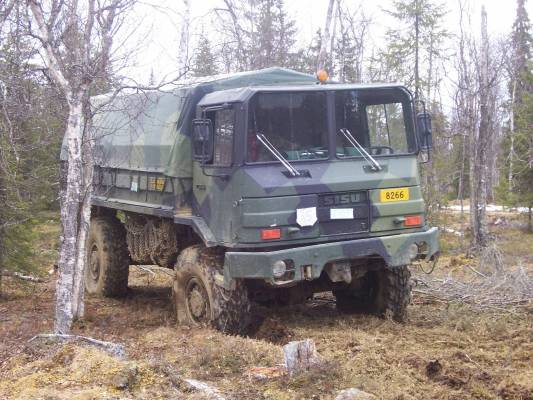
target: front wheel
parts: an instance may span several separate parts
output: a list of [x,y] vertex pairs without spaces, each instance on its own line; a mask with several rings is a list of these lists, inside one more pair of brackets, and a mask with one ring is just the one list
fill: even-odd
[[357,289],[351,288],[345,288],[334,291],[338,310],[345,313],[350,313],[364,311],[369,312],[387,319],[391,319],[400,322],[405,322],[407,319],[407,309],[411,299],[411,292],[412,286],[410,280],[410,272],[407,266],[403,266],[391,268],[384,266],[381,269],[369,271],[363,278]]
[[223,332],[234,334],[243,334],[249,326],[251,307],[246,286],[242,281],[236,282],[236,287],[232,290],[224,289],[217,280],[222,280],[224,254],[217,249],[208,249],[198,244],[184,249],[179,256],[175,268],[175,277],[173,287],[173,296],[177,319],[178,323],[196,326],[210,325]]
[[111,297],[120,297],[126,295],[128,286],[129,260],[129,256],[126,243],[124,227],[115,217],[99,217],[92,219],[86,247],[86,252],[87,256],[84,276],[86,292],[89,294]]

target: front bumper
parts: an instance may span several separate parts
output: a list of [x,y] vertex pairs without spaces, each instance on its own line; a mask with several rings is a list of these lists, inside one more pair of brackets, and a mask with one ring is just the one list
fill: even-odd
[[231,287],[233,279],[260,279],[273,281],[272,266],[277,260],[288,260],[294,268],[294,273],[291,281],[307,280],[319,278],[326,264],[330,262],[372,256],[380,256],[390,268],[410,264],[409,246],[415,243],[424,251],[418,257],[428,260],[435,256],[439,251],[438,234],[438,228],[431,228],[423,232],[410,233],[320,244],[267,252],[226,252],[224,268],[224,286]]

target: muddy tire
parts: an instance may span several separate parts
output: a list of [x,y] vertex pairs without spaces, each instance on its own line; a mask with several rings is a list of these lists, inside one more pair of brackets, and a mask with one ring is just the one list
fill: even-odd
[[92,220],[89,233],[86,250],[87,254],[87,262],[85,270],[85,286],[87,294],[109,297],[120,297],[126,295],[128,287],[129,257],[125,236],[125,231],[123,225],[115,217],[97,217]]
[[210,325],[223,332],[233,334],[244,334],[250,323],[250,311],[251,307],[247,289],[242,281],[237,281],[235,290],[226,290],[221,285],[224,253],[217,249],[208,249],[200,245],[195,245],[184,249],[179,255],[175,268],[175,277],[173,287],[173,298],[177,321],[180,324],[199,326]]
[[347,289],[334,291],[334,295],[336,296],[337,308],[340,312],[347,313],[355,313],[366,312],[374,314],[387,319],[403,322],[407,321],[407,309],[411,299],[411,289],[410,272],[407,266],[402,266],[390,269],[385,267],[375,271],[369,271],[363,279],[362,285],[356,290]]

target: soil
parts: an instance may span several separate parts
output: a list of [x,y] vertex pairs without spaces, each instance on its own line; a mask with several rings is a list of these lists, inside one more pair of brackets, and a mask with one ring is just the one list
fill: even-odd
[[[336,312],[333,296],[324,294],[302,306],[255,309],[255,331],[250,337],[228,336],[208,328],[196,329],[177,327],[172,313],[170,272],[156,267],[152,272],[131,266],[128,297],[120,299],[87,298],[85,319],[76,323],[73,333],[125,345],[127,359],[118,359],[95,347],[76,343],[44,343],[28,342],[34,335],[51,331],[53,326],[54,274],[44,283],[30,283],[4,278],[3,295],[0,299],[0,399],[201,399],[202,393],[191,390],[184,379],[191,378],[201,380],[216,388],[227,399],[333,399],[340,390],[352,387],[371,393],[382,399],[533,399],[533,309],[530,304],[519,308],[478,311],[463,304],[443,301],[414,293],[407,323],[398,323],[364,315],[347,316]],[[290,378],[280,372],[279,364],[283,362],[282,346],[290,340],[314,339],[318,352],[326,362],[325,367]],[[493,232],[500,236],[507,263],[520,264],[533,271],[531,255],[533,235],[509,228],[494,227]],[[49,223],[38,228],[39,237],[36,241],[36,255],[40,274],[45,277],[53,267],[54,258],[51,249],[57,248],[58,225]],[[472,270],[461,267],[466,261],[458,249],[457,237],[444,235],[447,249],[433,275],[471,278]],[[258,371],[276,371],[257,377]],[[422,273],[414,267],[414,276]]]

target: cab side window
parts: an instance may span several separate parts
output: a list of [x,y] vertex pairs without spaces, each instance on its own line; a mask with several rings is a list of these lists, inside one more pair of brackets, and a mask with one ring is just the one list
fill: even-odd
[[213,113],[214,115],[210,116],[212,120],[214,119],[214,147],[213,166],[229,167],[232,163],[234,135],[235,115],[234,109],[222,109],[224,110],[219,110]]

